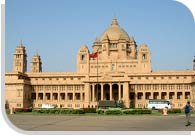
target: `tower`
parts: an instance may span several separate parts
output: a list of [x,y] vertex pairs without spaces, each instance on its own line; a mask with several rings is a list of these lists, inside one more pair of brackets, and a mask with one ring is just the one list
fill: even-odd
[[87,46],[86,45],[82,45],[84,46],[81,46],[77,54],[77,71],[83,73],[88,73],[89,71],[89,50]]
[[139,69],[139,72],[143,73],[147,73],[151,72],[151,56],[150,51],[147,45],[146,44],[142,44],[138,52]]
[[41,59],[38,53],[36,53],[33,57],[31,63],[31,67],[30,71],[35,73],[42,72],[42,64]]
[[24,73],[27,71],[27,56],[25,48],[22,43],[21,44],[17,46],[14,54],[13,69],[13,71],[16,71]]

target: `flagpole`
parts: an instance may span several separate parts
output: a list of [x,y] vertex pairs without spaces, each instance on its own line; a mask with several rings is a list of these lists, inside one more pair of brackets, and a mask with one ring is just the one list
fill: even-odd
[[98,53],[99,47],[97,50],[97,87],[96,85],[97,90],[96,94],[97,102],[98,104]]

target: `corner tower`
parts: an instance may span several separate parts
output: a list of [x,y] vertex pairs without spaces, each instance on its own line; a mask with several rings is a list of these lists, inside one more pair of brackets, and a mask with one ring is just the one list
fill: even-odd
[[39,73],[37,72],[42,72],[42,64],[41,59],[38,53],[36,53],[33,57],[31,63],[31,67],[30,72]]
[[27,71],[27,56],[25,48],[22,43],[21,44],[17,46],[14,54],[13,67],[13,71],[16,71],[24,73]]

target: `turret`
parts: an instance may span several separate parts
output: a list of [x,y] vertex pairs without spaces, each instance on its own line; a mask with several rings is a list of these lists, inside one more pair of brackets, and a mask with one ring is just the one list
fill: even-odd
[[142,44],[138,52],[139,69],[139,72],[143,73],[147,73],[151,72],[151,56],[150,51],[147,45],[146,44]]
[[83,73],[88,73],[89,71],[89,50],[87,46],[86,45],[82,45],[84,46],[81,46],[77,54],[77,71]]
[[16,71],[24,73],[27,71],[27,56],[25,48],[22,43],[21,44],[17,46],[14,54],[13,67],[13,71]]
[[31,64],[31,70],[30,71],[35,73],[40,72],[42,72],[42,64],[41,59],[38,53],[37,53],[33,56]]

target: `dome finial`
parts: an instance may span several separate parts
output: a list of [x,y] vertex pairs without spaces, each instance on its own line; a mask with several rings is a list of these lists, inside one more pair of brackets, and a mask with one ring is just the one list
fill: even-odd
[[117,19],[115,15],[112,21],[112,24],[110,25],[118,25]]

